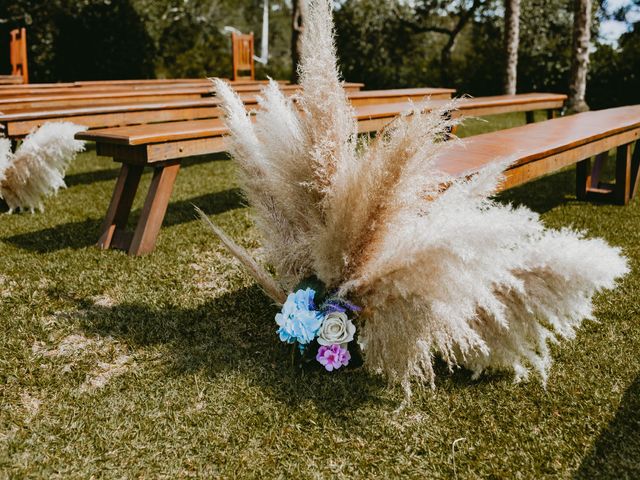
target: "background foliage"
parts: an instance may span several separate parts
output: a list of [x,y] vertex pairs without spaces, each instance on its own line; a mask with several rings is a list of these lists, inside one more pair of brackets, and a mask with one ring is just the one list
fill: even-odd
[[[223,27],[232,26],[246,32],[254,30],[259,51],[262,16],[262,0],[43,0],[0,0],[0,38],[7,38],[10,28],[27,25],[29,32],[31,77],[36,82],[90,79],[228,76],[231,64],[229,38]],[[417,0],[410,2],[395,0],[342,0],[335,5],[339,52],[345,79],[367,83],[368,88],[446,85],[475,96],[501,93],[503,64],[502,47],[502,0],[477,0],[478,5],[453,44],[450,63],[444,63],[441,55],[449,36],[436,30],[453,28],[460,17],[474,5],[473,0]],[[522,0],[521,34],[518,73],[518,91],[548,91],[563,92],[567,90],[570,62],[572,0]],[[593,52],[587,95],[592,108],[640,102],[640,24],[635,24],[633,30],[622,37],[618,47],[597,43]],[[269,49],[271,57],[267,66],[257,65],[258,75],[288,78],[291,72],[290,49],[290,0],[271,0]],[[8,48],[0,48],[0,61],[5,72],[8,68]],[[596,3],[594,34],[602,16],[601,1]]]

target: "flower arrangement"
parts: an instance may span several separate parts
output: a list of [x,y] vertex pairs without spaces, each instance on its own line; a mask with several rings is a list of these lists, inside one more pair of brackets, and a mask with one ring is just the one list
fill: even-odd
[[330,297],[326,299],[321,299],[319,293],[323,292],[324,287],[316,278],[305,281],[304,283],[317,285],[316,289],[310,287],[300,288],[288,295],[281,312],[277,314],[275,318],[278,328],[277,332],[281,341],[297,346],[303,358],[313,358],[318,362],[328,371],[332,371],[348,365],[351,359],[350,349],[357,348],[351,343],[355,340],[356,328],[349,314],[356,315],[361,309],[340,297]]
[[354,353],[361,355],[365,368],[403,386],[408,394],[414,382],[435,385],[434,356],[440,357],[451,367],[468,367],[476,376],[489,369],[511,369],[519,381],[535,370],[545,383],[552,362],[548,342],[572,337],[584,318],[593,318],[592,298],[599,290],[612,288],[629,269],[619,249],[568,229],[548,230],[533,211],[496,202],[492,198],[508,165],[499,159],[489,167],[454,178],[437,168],[437,156],[450,144],[452,119],[444,113],[452,107],[425,113],[418,108],[396,119],[371,140],[358,138],[356,121],[340,80],[335,54],[330,0],[314,0],[308,5],[302,42],[300,73],[301,91],[294,100],[284,96],[274,81],[263,90],[255,116],[246,111],[242,101],[223,80],[214,80],[230,132],[229,145],[269,263],[277,273],[273,276],[202,213],[207,224],[282,310],[276,316],[279,339],[314,359],[330,372],[354,363]]

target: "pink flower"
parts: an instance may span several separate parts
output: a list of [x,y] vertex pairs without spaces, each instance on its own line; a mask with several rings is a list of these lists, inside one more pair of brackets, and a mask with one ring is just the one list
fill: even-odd
[[321,346],[318,351],[316,358],[316,360],[324,366],[327,371],[331,371],[335,369],[338,369],[343,366],[347,366],[350,360],[350,354],[347,348],[342,348],[339,344],[334,344],[329,346]]

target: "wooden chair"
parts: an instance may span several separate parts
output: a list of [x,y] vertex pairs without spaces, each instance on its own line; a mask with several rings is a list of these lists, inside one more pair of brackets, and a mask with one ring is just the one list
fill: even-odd
[[27,47],[26,32],[25,27],[20,29],[15,29],[10,32],[10,59],[12,67],[12,75],[22,77],[22,83],[29,83],[28,76]]
[[[253,33],[247,34],[240,34],[232,33],[232,46],[233,68],[233,81],[244,80],[255,80],[254,58],[254,37]],[[245,74],[241,76],[239,72],[249,72],[249,75]]]

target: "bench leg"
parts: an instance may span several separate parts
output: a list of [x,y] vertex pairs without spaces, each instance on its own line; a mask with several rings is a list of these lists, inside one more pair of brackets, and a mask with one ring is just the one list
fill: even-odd
[[611,189],[600,183],[601,172],[608,157],[609,151],[600,153],[596,156],[592,166],[590,158],[577,163],[576,170],[576,195],[578,200],[589,200],[587,199],[601,200],[612,194]]
[[553,109],[548,109],[547,112],[547,119],[550,120],[556,118],[557,118],[557,110]]
[[621,205],[628,205],[631,195],[631,144],[629,144],[618,147],[616,161],[616,178],[614,190],[615,202]]
[[[453,125],[447,128],[447,133],[451,135],[451,136],[455,136],[458,127],[457,125]],[[452,113],[451,111],[447,111],[443,113],[442,118],[447,121],[451,120],[452,118]],[[446,137],[445,137],[445,141],[450,139]]]
[[527,111],[526,113],[525,111],[526,123],[529,124],[534,123],[535,119],[534,118],[534,112],[532,111]]
[[140,180],[143,170],[143,166],[138,166],[128,165],[123,163],[121,168],[107,213],[101,229],[101,235],[97,244],[100,249],[107,249],[116,244],[127,241],[120,236],[126,235],[124,231]]
[[585,160],[578,162],[576,166],[576,195],[577,199],[583,201],[587,199],[588,187],[590,183],[591,163],[591,159],[585,159]]
[[631,172],[631,198],[633,199],[637,194],[638,190],[638,186],[640,182],[640,141],[636,141],[635,144],[634,151],[632,159]]
[[164,218],[175,181],[177,175],[180,167],[180,163],[174,163],[172,164],[166,164],[155,168],[153,177],[140,218],[136,227],[129,249],[129,255],[140,255],[148,253],[154,249],[157,237]]

